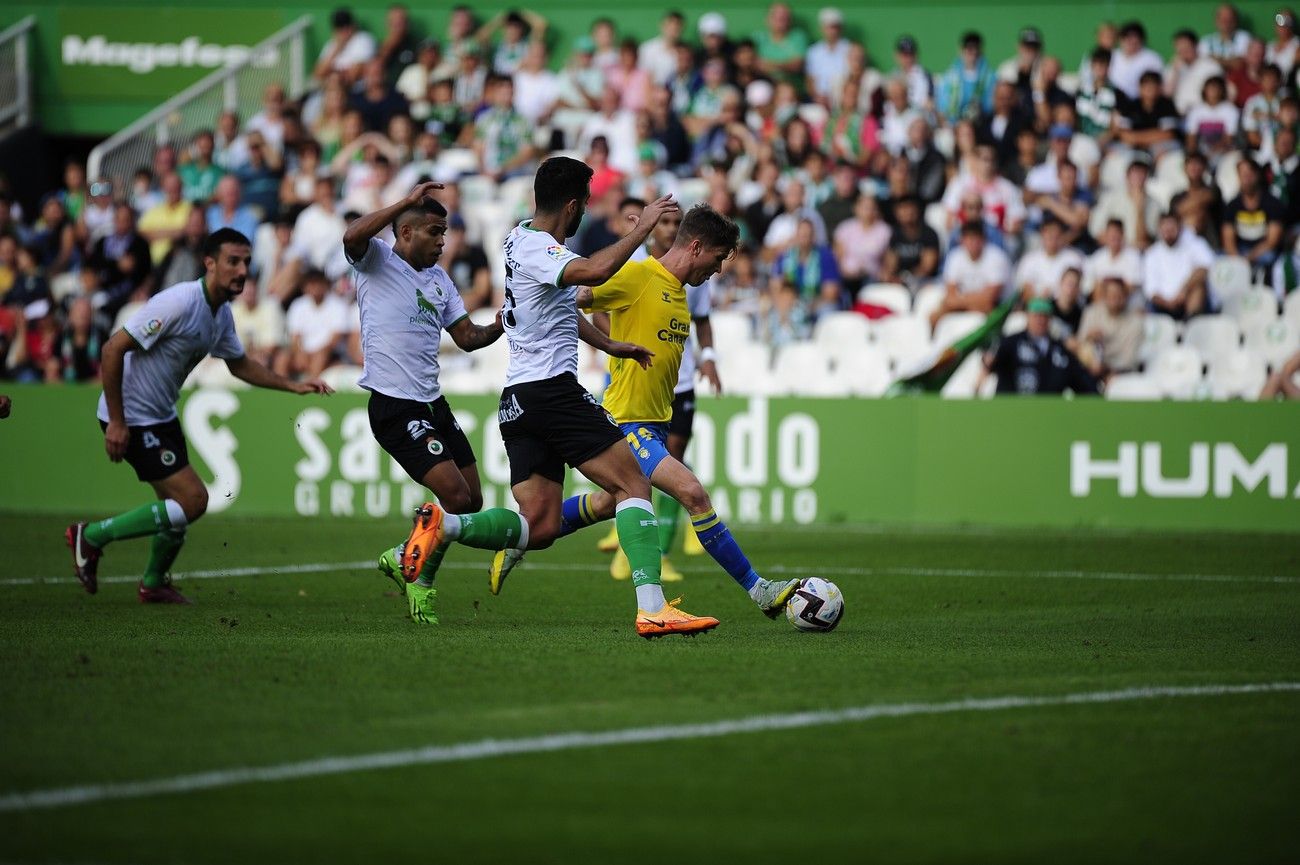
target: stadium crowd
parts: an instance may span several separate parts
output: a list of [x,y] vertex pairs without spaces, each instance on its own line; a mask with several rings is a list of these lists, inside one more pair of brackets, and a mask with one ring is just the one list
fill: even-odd
[[[596,169],[588,215],[572,246],[588,254],[625,232],[631,207],[664,193],[709,204],[739,221],[743,245],[713,286],[713,309],[748,318],[752,339],[775,348],[807,342],[822,320],[850,310],[876,322],[900,316],[924,323],[923,343],[959,335],[944,319],[972,322],[1014,295],[1043,300],[1028,307],[1033,338],[1051,342],[1099,380],[1152,363],[1149,342],[1170,350],[1183,327],[1197,367],[1252,350],[1265,395],[1297,395],[1300,262],[1300,41],[1293,12],[1282,9],[1260,33],[1242,30],[1232,6],[1222,5],[1202,32],[1180,30],[1169,45],[1150,46],[1142,22],[1098,24],[1095,47],[1081,58],[1053,56],[1036,27],[1023,28],[1013,57],[986,58],[980,32],[968,31],[956,46],[925,44],[915,35],[898,35],[884,64],[847,36],[843,14],[828,7],[801,23],[778,1],[758,33],[738,34],[721,13],[663,16],[657,35],[638,43],[605,17],[569,45],[554,44],[544,17],[524,9],[480,21],[467,5],[452,9],[445,34],[421,39],[421,23],[400,4],[388,9],[385,33],[369,33],[346,8],[335,11],[307,93],[293,101],[279,82],[267,86],[257,112],[223,114],[187,141],[161,146],[127,183],[92,177],[75,161],[32,214],[0,192],[0,359],[5,379],[54,382],[94,380],[102,342],[152,292],[202,273],[200,243],[207,232],[230,225],[254,239],[253,279],[234,307],[248,352],[283,374],[312,377],[334,364],[360,364],[359,319],[341,239],[349,220],[399,199],[421,179],[439,179],[452,220],[442,261],[472,310],[500,304],[499,239],[529,208],[530,179],[541,158],[562,150]],[[914,346],[889,358],[896,373],[920,351]]]

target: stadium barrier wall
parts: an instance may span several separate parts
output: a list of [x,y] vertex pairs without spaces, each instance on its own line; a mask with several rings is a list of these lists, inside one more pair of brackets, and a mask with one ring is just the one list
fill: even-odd
[[[1049,398],[953,401],[921,397],[881,400],[701,398],[690,460],[712,493],[719,512],[736,524],[837,522],[916,525],[1063,526],[1300,532],[1300,403],[1117,403]],[[379,449],[369,430],[364,394],[304,397],[260,391],[200,390],[186,393],[180,410],[193,462],[211,486],[210,512],[246,517],[299,514],[401,519],[426,495]],[[128,466],[108,463],[94,412],[98,392],[91,387],[13,387],[14,416],[0,423],[0,511],[106,514],[139,504],[143,491]],[[507,461],[496,423],[496,398],[456,396],[451,402],[478,455],[487,506],[509,502]]]
[[[286,0],[272,7],[241,0],[227,4],[205,0],[162,6],[104,0],[41,3],[0,0],[0,28],[29,14],[37,16],[33,62],[39,121],[46,130],[57,134],[108,136],[131,123],[219,66],[227,52],[256,44],[304,13],[315,19],[306,59],[312,64],[329,33],[329,15],[337,5],[348,5],[363,24],[382,39],[387,0],[335,4],[309,0]],[[1076,69],[1100,21],[1138,19],[1146,23],[1151,46],[1168,56],[1172,33],[1185,26],[1203,33],[1212,29],[1215,0],[1136,0],[1124,3],[1076,0],[1036,5],[1014,0],[941,0],[903,5],[886,0],[849,0],[825,4],[793,4],[797,23],[817,39],[816,9],[832,4],[844,11],[846,36],[864,41],[880,69],[892,68],[894,39],[906,32],[920,39],[922,64],[932,71],[944,70],[956,57],[959,34],[978,28],[986,38],[986,53],[994,64],[1013,54],[1019,29],[1031,24],[1041,28],[1047,51],[1062,58],[1067,73]],[[611,5],[577,6],[567,0],[533,0],[527,3],[507,2],[473,3],[476,13],[484,20],[500,10],[525,6],[547,16],[551,23],[548,39],[559,65],[566,57],[573,40],[601,16],[615,18],[622,33],[644,39],[655,35],[665,4],[638,0]],[[767,4],[716,0],[682,5],[687,18],[686,38],[694,41],[699,15],[716,9],[726,15],[733,39],[762,30]],[[1268,40],[1278,2],[1239,1],[1243,23]],[[420,35],[443,36],[450,3],[431,8],[408,3]]]

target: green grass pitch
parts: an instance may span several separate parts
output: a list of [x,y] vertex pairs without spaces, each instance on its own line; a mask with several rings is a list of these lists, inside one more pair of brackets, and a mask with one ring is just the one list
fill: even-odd
[[[594,529],[528,558],[499,599],[486,592],[485,554],[455,547],[439,580],[440,627],[414,626],[388,582],[359,563],[401,538],[403,525],[365,521],[211,518],[194,527],[177,570],[238,573],[178,582],[197,603],[190,608],[141,608],[131,582],[106,582],[93,598],[73,583],[57,517],[0,516],[0,742],[0,795],[71,788],[484,741],[691,724],[808,711],[1005,697],[1049,697],[1146,687],[1300,682],[1300,545],[1295,536],[1171,535],[1085,532],[879,531],[830,527],[743,529],[737,535],[761,570],[828,575],[845,591],[846,615],[837,632],[812,636],[764,618],[709,559],[675,557],[688,579],[670,589],[688,610],[723,620],[711,635],[644,642],[634,636],[632,587],[608,579]],[[0,807],[0,861],[41,862],[973,862],[1280,862],[1300,858],[1300,691],[1271,692],[886,716],[847,723],[394,767],[31,809]],[[100,573],[128,578],[144,564],[147,541],[111,547]],[[319,570],[273,573],[274,567],[319,565]]]

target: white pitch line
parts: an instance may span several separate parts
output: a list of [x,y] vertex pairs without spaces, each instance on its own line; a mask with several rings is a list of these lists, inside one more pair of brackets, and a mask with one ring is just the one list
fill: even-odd
[[497,758],[509,756],[716,737],[755,732],[780,731],[902,717],[1061,706],[1101,704],[1173,698],[1207,697],[1300,691],[1300,681],[1249,684],[1175,687],[1155,686],[1041,697],[1011,696],[966,699],[948,702],[880,704],[833,710],[754,716],[706,723],[629,728],[598,732],[577,731],[523,738],[478,741],[348,756],[338,756],[260,767],[241,767],[143,781],[82,785],[0,795],[0,812],[27,811],[106,801],[143,798],[163,794],[181,794],[253,783],[275,782],[376,770]]
[[[1033,570],[934,568],[911,566],[881,566],[869,568],[831,567],[804,569],[777,565],[764,569],[770,574],[796,574],[863,577],[880,576],[1063,579],[1083,579],[1121,581],[1180,581],[1224,583],[1298,584],[1300,577],[1291,576],[1208,574],[1166,574],[1068,570]],[[250,576],[307,574],[334,571],[374,569],[374,560],[346,562],[240,567],[182,572],[172,575],[179,580],[221,579]],[[525,561],[524,570],[606,573],[607,568],[601,565]],[[0,578],[0,586],[76,583],[73,577]],[[486,563],[457,561],[444,563],[443,568],[462,570],[486,570]],[[105,584],[138,582],[138,575],[101,576],[99,582]],[[704,575],[713,571],[712,567],[683,568],[684,573]]]

